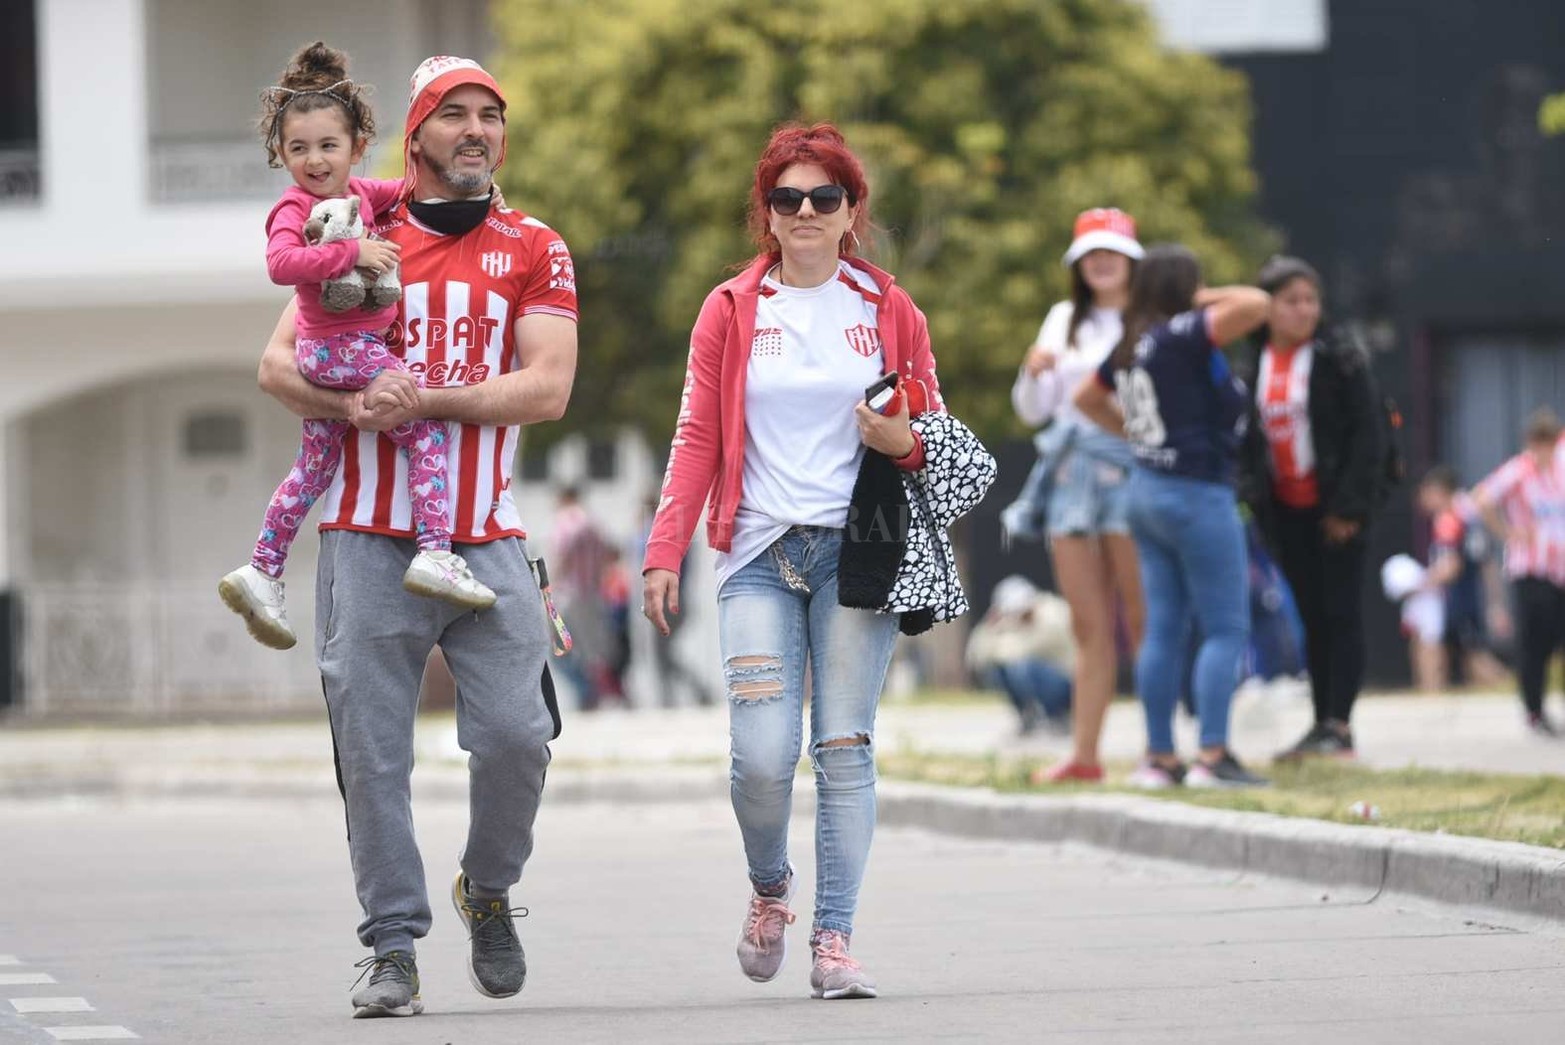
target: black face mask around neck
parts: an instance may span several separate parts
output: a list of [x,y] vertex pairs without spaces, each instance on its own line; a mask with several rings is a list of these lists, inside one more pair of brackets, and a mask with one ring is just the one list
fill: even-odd
[[439,233],[451,235],[460,235],[473,229],[483,222],[491,206],[491,197],[487,195],[481,198],[430,202],[410,201],[408,205],[410,213],[418,222]]

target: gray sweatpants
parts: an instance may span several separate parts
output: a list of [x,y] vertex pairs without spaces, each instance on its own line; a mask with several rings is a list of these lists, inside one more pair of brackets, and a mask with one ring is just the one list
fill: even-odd
[[339,785],[345,803],[351,861],[364,918],[358,929],[359,940],[379,953],[410,949],[431,927],[430,903],[412,822],[410,796],[414,724],[422,672],[430,649],[439,643],[455,680],[458,742],[470,757],[470,829],[459,864],[476,887],[499,892],[516,884],[533,847],[533,827],[550,758],[549,744],[561,728],[549,666],[549,627],[521,540],[511,538],[458,548],[478,578],[498,593],[496,606],[479,614],[403,591],[400,579],[416,551],[414,541],[348,530],[322,533],[317,579],[316,648],[331,723]]

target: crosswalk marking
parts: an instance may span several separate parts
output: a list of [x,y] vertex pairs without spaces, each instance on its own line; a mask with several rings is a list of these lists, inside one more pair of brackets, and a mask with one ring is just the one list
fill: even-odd
[[[95,1012],[94,1007],[84,996],[33,996],[7,999],[12,1010],[19,1015],[56,1014]],[[139,1035],[122,1025],[64,1025],[38,1028],[56,1041],[94,1041],[139,1039]],[[0,986],[26,986],[56,984],[57,980],[50,974],[43,972],[0,972]],[[13,954],[0,954],[0,967],[18,967],[26,964]],[[27,1040],[37,1040],[33,1035]]]
[[83,997],[60,996],[62,997],[43,997],[13,998],[8,1001],[16,1012],[24,1014],[37,1013],[94,1012],[92,1005]]
[[79,1026],[47,1027],[43,1029],[58,1041],[87,1041],[121,1039],[136,1039],[140,1036],[120,1025],[106,1025],[102,1026]]

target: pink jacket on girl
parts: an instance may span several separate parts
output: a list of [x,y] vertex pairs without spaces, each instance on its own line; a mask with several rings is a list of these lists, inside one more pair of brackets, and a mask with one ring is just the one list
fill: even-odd
[[[745,384],[754,332],[758,299],[764,275],[778,260],[776,255],[761,255],[743,272],[715,288],[704,303],[693,332],[681,402],[658,506],[642,568],[679,571],[703,505],[707,505],[708,544],[719,552],[731,549],[735,515],[741,498],[745,439]],[[877,319],[887,371],[896,370],[904,383],[916,379],[926,388],[928,409],[944,412],[925,316],[890,274],[856,257],[842,259],[871,277],[882,290],[878,299],[855,284],[877,307]],[[915,435],[915,450],[896,464],[907,471],[924,466],[923,447]]]

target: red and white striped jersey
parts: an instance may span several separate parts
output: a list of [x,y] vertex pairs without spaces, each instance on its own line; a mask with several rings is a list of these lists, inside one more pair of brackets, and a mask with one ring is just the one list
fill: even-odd
[[[375,231],[401,246],[402,300],[387,345],[431,388],[472,385],[519,369],[513,326],[519,317],[539,313],[578,318],[573,265],[565,242],[545,224],[514,210],[493,210],[480,226],[462,235],[443,235],[416,223],[403,204]],[[450,423],[448,427],[449,500],[453,541],[475,543],[525,534],[509,488],[519,434],[518,427]],[[386,436],[349,430],[341,465],[322,503],[321,529],[348,529],[409,538],[414,535],[405,457]]]
[[1312,508],[1319,503],[1315,453],[1309,413],[1309,389],[1314,358],[1312,344],[1285,350],[1268,345],[1261,356],[1256,392],[1262,427],[1268,443],[1273,470],[1274,494],[1282,503],[1295,508]]
[[1479,483],[1473,491],[1474,495],[1497,506],[1508,526],[1505,550],[1506,574],[1513,578],[1533,577],[1545,579],[1565,587],[1565,438],[1556,444],[1549,467],[1541,469],[1531,454],[1524,452],[1512,457]]

